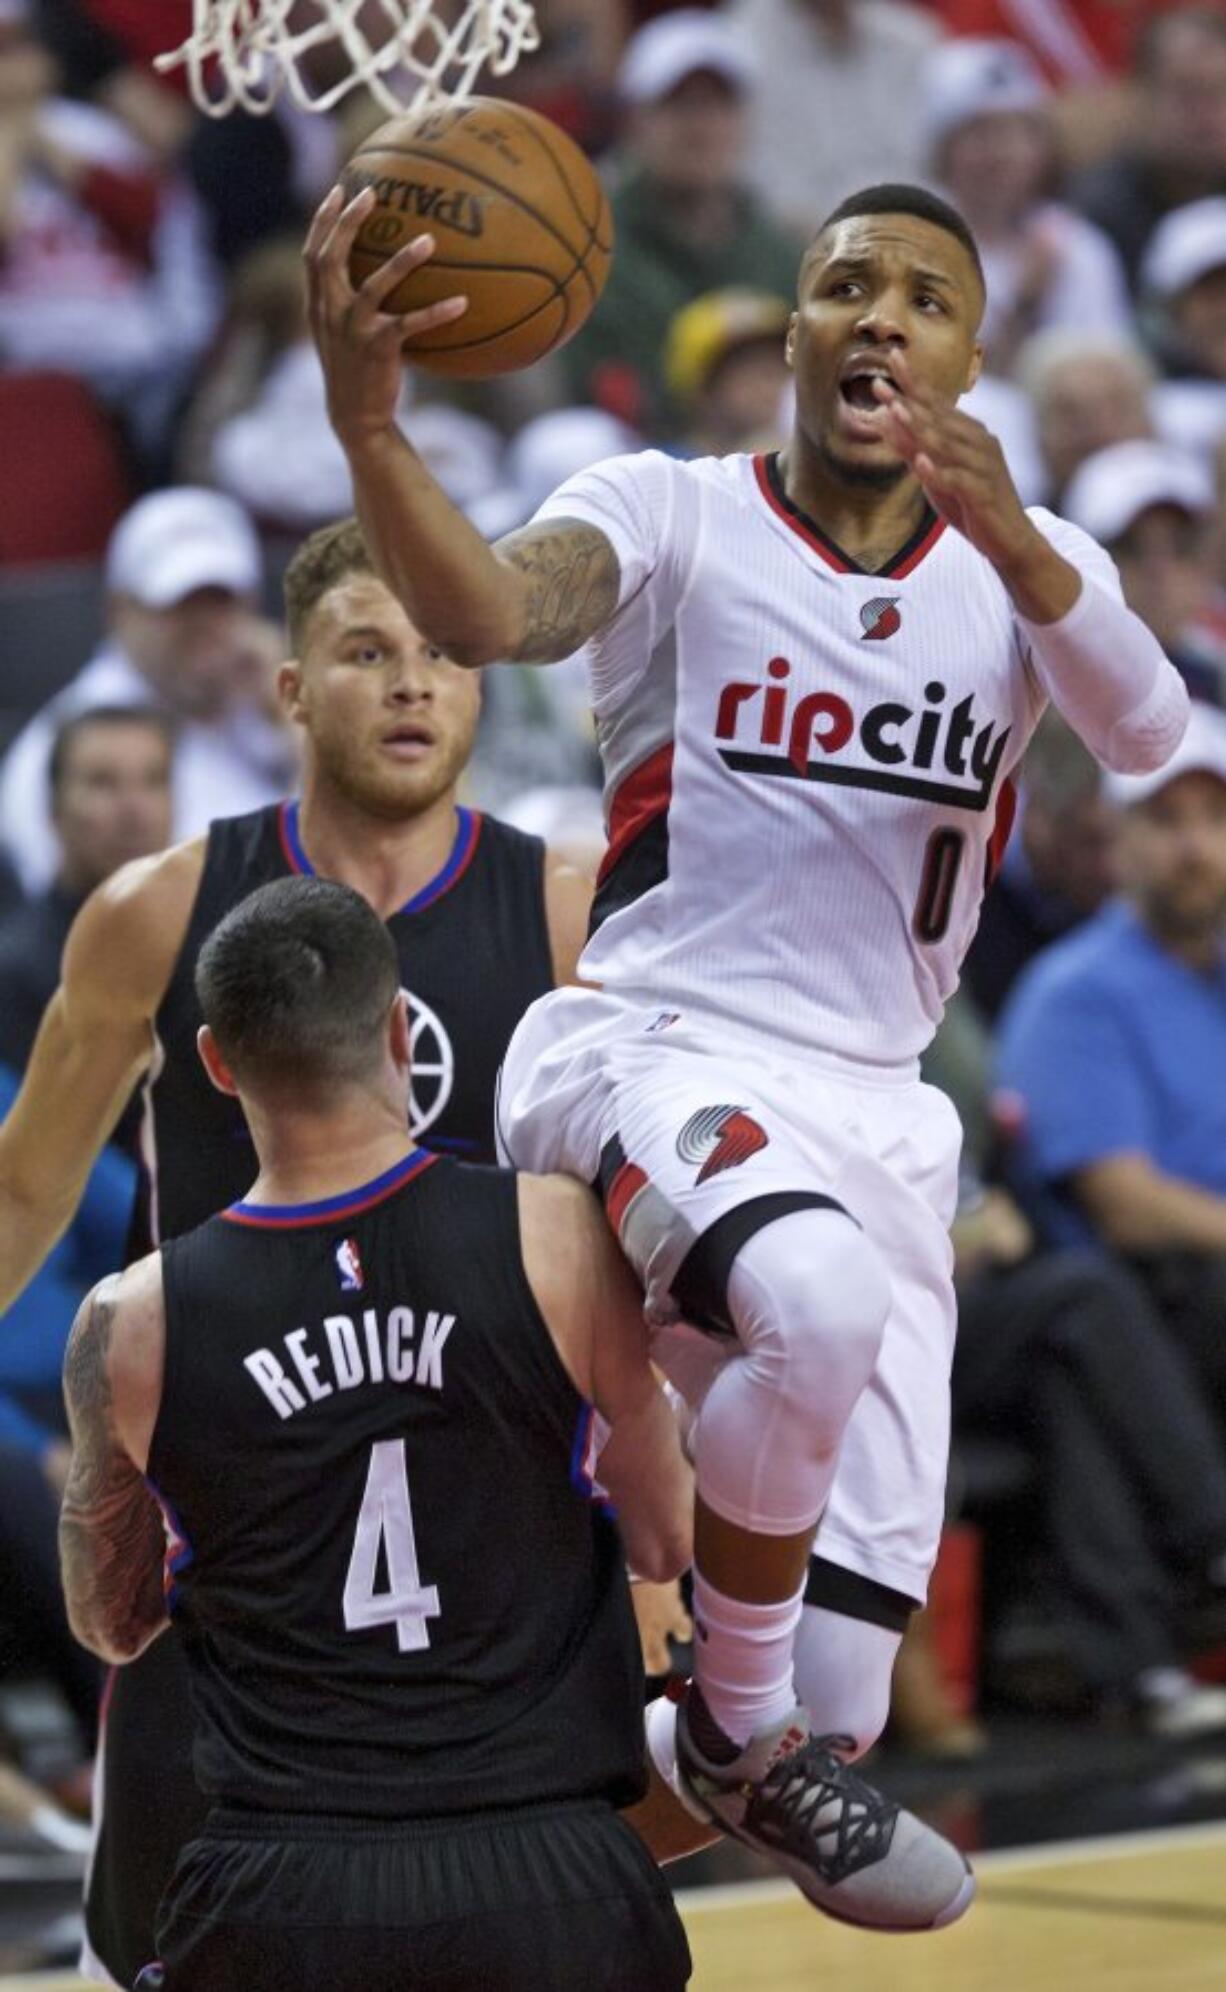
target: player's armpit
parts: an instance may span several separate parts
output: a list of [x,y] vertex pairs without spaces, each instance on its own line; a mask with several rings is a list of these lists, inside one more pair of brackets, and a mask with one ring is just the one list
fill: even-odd
[[70,1626],[80,1642],[108,1663],[121,1664],[137,1657],[168,1624],[163,1579],[165,1532],[161,1511],[119,1437],[112,1368],[114,1339],[124,1334],[120,1278],[112,1277],[93,1290],[77,1314],[65,1356],[64,1387],[74,1451],[60,1515],[59,1534],[62,1579]]
[[621,570],[612,544],[603,531],[576,520],[551,519],[535,522],[499,540],[494,549],[500,561],[516,570],[525,582],[519,636],[510,654],[514,662],[553,662],[570,656],[603,628],[617,609]]
[[35,1272],[71,1220],[89,1172],[154,1052],[153,1023],[185,934],[203,863],[203,846],[196,843],[125,867],[93,895],[76,919],[66,946],[62,981],[45,1014],[18,1097],[0,1129],[0,1308],[8,1306]]

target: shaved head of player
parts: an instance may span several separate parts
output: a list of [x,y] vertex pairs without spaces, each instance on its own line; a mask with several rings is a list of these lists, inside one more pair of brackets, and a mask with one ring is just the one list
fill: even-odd
[[909,192],[909,209],[881,213],[876,189],[870,209],[855,196],[838,208],[810,245],[799,270],[797,304],[787,335],[787,356],[795,375],[796,415],[792,440],[785,452],[786,474],[885,493],[908,478],[909,466],[886,426],[884,396],[903,385],[896,359],[904,355],[909,376],[950,407],[976,382],[983,361],[977,335],[985,304],[984,275],[972,235],[942,202]]

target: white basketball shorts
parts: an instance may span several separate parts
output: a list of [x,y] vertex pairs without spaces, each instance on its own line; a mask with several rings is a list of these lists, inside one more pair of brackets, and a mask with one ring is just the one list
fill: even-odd
[[775,1216],[806,1205],[838,1203],[878,1247],[891,1276],[892,1300],[878,1364],[846,1428],[831,1498],[819,1527],[815,1556],[916,1602],[924,1601],[942,1524],[949,1439],[949,1380],[956,1321],[949,1228],[955,1209],[961,1128],[951,1102],[910,1072],[869,1071],[779,1046],[691,1012],[643,1009],[594,989],[553,991],[530,1007],[508,1047],[496,1110],[500,1151],[514,1166],[536,1173],[564,1172],[599,1187],[616,1231],[647,1292],[647,1317],[657,1330],[652,1354],[691,1404],[736,1350],[721,1291],[737,1244]]

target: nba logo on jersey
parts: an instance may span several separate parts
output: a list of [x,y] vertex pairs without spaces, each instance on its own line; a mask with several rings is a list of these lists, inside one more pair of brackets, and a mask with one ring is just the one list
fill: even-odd
[[350,1237],[339,1242],[335,1248],[335,1259],[339,1286],[342,1291],[353,1292],[362,1290],[364,1286],[364,1275],[360,1253],[356,1240]]

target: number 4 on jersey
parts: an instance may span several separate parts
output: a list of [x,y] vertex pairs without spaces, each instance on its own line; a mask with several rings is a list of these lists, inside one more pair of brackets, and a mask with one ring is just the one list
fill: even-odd
[[[401,1654],[430,1646],[428,1619],[441,1615],[437,1587],[421,1584],[408,1484],[404,1440],[374,1443],[343,1596],[345,1629],[355,1631],[395,1624]],[[375,1587],[381,1541],[386,1551],[387,1589],[377,1592]]]

